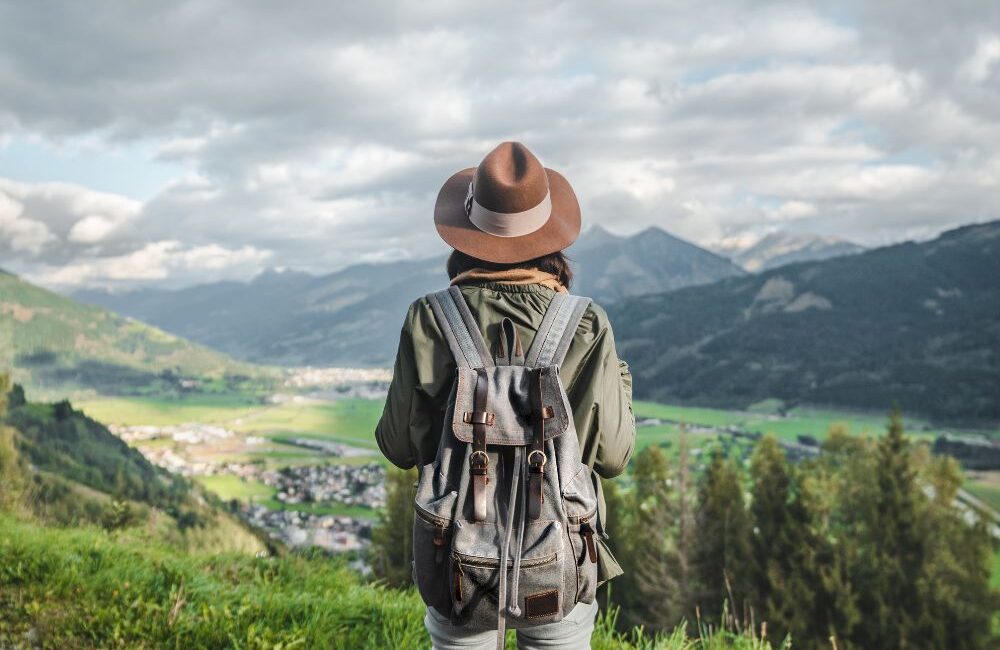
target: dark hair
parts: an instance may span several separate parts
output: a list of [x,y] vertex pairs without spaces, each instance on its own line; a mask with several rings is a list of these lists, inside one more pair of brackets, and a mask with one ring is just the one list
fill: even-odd
[[574,278],[569,259],[562,251],[558,251],[526,261],[504,264],[490,262],[476,258],[457,250],[453,250],[447,261],[447,272],[450,280],[462,273],[475,268],[480,268],[492,271],[499,271],[513,269],[536,269],[553,274],[568,291]]

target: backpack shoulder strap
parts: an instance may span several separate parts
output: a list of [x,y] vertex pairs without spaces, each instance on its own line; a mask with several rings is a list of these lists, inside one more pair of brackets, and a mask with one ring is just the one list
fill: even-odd
[[481,368],[493,366],[494,363],[473,316],[458,286],[451,287],[427,295],[436,319],[448,343],[457,365],[470,368]]
[[565,356],[581,318],[591,302],[590,298],[561,293],[556,293],[552,300],[527,353],[525,362],[527,366],[537,367],[561,364]]

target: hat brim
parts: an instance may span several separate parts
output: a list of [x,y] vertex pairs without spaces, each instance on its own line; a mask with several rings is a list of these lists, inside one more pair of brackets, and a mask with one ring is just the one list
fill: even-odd
[[434,212],[435,227],[443,240],[455,249],[484,261],[505,264],[529,260],[565,249],[577,239],[581,228],[581,213],[578,201],[572,188],[566,179],[556,171],[546,168],[552,205],[552,213],[544,225],[532,233],[515,237],[502,237],[482,231],[471,222],[465,211],[465,201],[469,185],[477,168],[468,168],[455,173],[443,185],[438,195]]

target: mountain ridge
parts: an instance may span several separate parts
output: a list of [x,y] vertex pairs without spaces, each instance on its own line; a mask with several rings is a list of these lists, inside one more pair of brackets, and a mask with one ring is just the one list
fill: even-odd
[[0,349],[0,366],[12,368],[14,380],[34,391],[44,390],[61,394],[67,389],[88,388],[107,393],[135,393],[154,388],[169,392],[183,389],[184,380],[225,383],[264,378],[272,373],[264,369],[231,359],[220,353],[181,338],[129,316],[124,316],[98,306],[82,303],[32,284],[12,274],[0,274],[0,317],[2,324],[3,345]]
[[[152,290],[113,295],[98,291],[79,291],[73,297],[130,315],[245,361],[286,365],[335,365],[386,366],[392,363],[402,319],[411,300],[448,285],[445,256],[385,263],[356,264],[320,277],[296,271],[264,272],[245,283],[211,283],[173,290]],[[612,302],[623,296],[668,287],[707,283],[719,278],[745,273],[730,261],[656,228],[639,235],[624,238],[597,227],[588,229],[567,253],[576,272],[573,291],[594,297],[598,302]]]
[[609,307],[620,354],[633,366],[637,396],[665,401],[743,409],[763,399],[778,398],[788,403],[828,404],[886,410],[895,402],[906,410],[949,421],[1000,422],[1000,359],[1000,290],[994,278],[1000,277],[1000,220],[953,229],[928,242],[906,242],[824,261],[795,263],[750,276],[725,279],[708,286],[630,298]]

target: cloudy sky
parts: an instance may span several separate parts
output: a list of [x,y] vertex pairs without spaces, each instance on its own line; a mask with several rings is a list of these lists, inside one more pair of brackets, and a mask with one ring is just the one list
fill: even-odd
[[863,0],[835,3],[737,1],[468,3],[302,2],[0,2],[0,266],[52,288],[149,285],[177,286],[225,278],[246,278],[272,265],[322,273],[353,263],[443,252],[430,220],[434,197],[449,173],[475,164],[500,140],[518,139],[570,179],[582,201],[585,222],[626,234],[654,224],[703,245],[748,241],[774,229],[837,236],[870,245],[931,236],[957,224],[1000,218],[1000,3],[991,1]]

